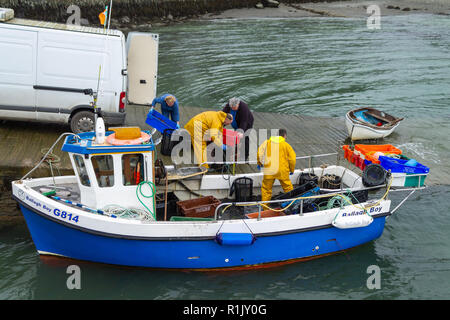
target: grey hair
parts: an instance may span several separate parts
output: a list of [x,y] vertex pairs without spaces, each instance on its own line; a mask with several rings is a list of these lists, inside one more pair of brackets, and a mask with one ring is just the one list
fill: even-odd
[[229,105],[230,107],[235,106],[240,104],[240,99],[238,98],[234,97],[230,99],[229,100]]

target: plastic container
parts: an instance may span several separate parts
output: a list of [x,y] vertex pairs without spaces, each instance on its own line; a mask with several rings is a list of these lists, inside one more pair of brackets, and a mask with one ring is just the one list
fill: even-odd
[[96,143],[100,144],[104,144],[105,142],[105,126],[104,121],[102,117],[97,117],[96,128],[95,126],[96,139]]
[[208,196],[201,198],[183,201],[178,201],[177,206],[181,213],[186,217],[204,217],[202,218],[210,217],[214,217],[215,209],[220,205],[221,201],[212,196]]
[[230,193],[229,196],[231,197],[234,192],[235,196],[235,201],[238,202],[244,202],[251,201],[253,197],[253,180],[250,178],[246,177],[242,177],[234,180],[230,189]]
[[381,152],[385,154],[389,153],[390,154],[401,154],[402,152],[401,150],[391,145],[370,145],[356,144],[355,147],[355,152],[356,150],[362,153],[363,154],[365,158],[365,160],[371,161],[371,162],[376,164],[380,164],[380,161],[373,156],[376,152]]
[[[397,159],[383,156],[379,156],[380,163],[383,168],[392,172],[394,177],[393,186],[416,187],[420,187],[424,185],[425,181],[430,169],[427,167],[415,161],[410,161],[413,159]],[[416,165],[407,165],[413,163]],[[421,177],[416,175],[421,174]]]
[[309,181],[299,186],[288,192],[284,193],[282,193],[273,197],[272,196],[272,200],[293,199],[301,196],[305,193],[318,187],[316,183],[312,181]]
[[429,168],[417,162],[414,166],[408,165],[409,161],[411,164],[411,160],[401,159],[396,159],[384,156],[380,156],[379,159],[382,167],[387,170],[391,170],[391,172],[399,173],[422,174],[429,174]]
[[146,123],[157,130],[163,134],[166,129],[172,130],[176,130],[177,124],[173,121],[167,118],[154,109],[152,108],[149,112],[147,116]]
[[[173,193],[175,192],[168,192],[167,195],[167,209],[166,213],[167,217],[167,220],[171,219],[172,216],[177,215],[177,204],[176,204],[179,200],[179,198]],[[165,197],[165,193],[161,193],[156,195],[156,208],[156,215],[157,221],[163,221],[164,219],[165,205],[166,204]]]
[[308,182],[312,182],[317,185],[318,185],[318,180],[319,180],[318,176],[313,173],[309,172],[302,172],[298,177],[298,183],[296,183],[300,186],[303,185]]
[[223,144],[225,144],[229,146],[235,146],[239,144],[240,143],[240,139],[237,131],[235,131],[227,129],[223,129]]
[[354,165],[362,170],[364,170],[365,166],[366,166],[364,161],[366,160],[362,158],[362,157],[355,152],[352,157],[352,161],[351,161]]
[[162,155],[171,156],[172,149],[173,149],[175,145],[176,145],[181,141],[173,141],[172,138],[172,133],[175,131],[171,129],[165,129],[162,135],[161,149],[161,153]]

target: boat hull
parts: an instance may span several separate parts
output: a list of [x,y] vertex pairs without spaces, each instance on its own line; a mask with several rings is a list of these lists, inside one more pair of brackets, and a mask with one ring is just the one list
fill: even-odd
[[399,122],[395,125],[388,129],[377,129],[357,123],[350,118],[348,114],[347,114],[345,119],[346,123],[347,131],[351,140],[379,139],[386,137],[393,133],[399,124]]
[[35,209],[21,203],[20,205],[32,238],[38,252],[43,255],[47,254],[94,262],[127,266],[159,268],[204,269],[246,267],[251,268],[257,266],[279,262],[288,262],[294,259],[309,259],[331,254],[363,244],[380,237],[384,229],[386,214],[375,217],[373,222],[369,226],[349,229],[339,229],[329,225],[320,226],[307,230],[291,231],[284,233],[256,235],[256,241],[245,245],[220,245],[214,237],[199,239],[182,239],[172,238],[149,240],[107,235],[87,230],[78,229],[49,218]]

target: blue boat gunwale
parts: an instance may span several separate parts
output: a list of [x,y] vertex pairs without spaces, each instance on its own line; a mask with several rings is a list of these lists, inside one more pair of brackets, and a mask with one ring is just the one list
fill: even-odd
[[[193,241],[214,240],[216,236],[200,236],[182,237],[178,236],[174,237],[149,237],[125,235],[115,234],[103,232],[82,227],[66,222],[48,215],[33,208],[14,195],[13,194],[13,199],[30,211],[53,222],[55,222],[70,228],[91,234],[113,238],[132,240],[162,241],[184,241],[188,240]],[[298,229],[294,229],[283,231],[260,233],[255,233],[255,236],[260,237],[265,237],[283,235],[306,232],[311,231],[330,228],[336,228],[331,224]],[[390,216],[391,212],[390,211],[372,215],[373,219]],[[220,223],[224,221],[217,220],[215,221],[200,221],[194,223]]]

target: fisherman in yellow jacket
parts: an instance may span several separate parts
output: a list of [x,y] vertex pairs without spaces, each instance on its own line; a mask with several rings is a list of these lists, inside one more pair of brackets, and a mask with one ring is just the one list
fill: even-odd
[[[207,141],[213,141],[218,146],[225,150],[227,146],[222,144],[223,138],[222,132],[224,126],[231,124],[233,120],[233,115],[220,111],[207,111],[197,115],[190,120],[184,127],[190,134],[195,156],[198,163],[199,164],[207,161],[206,149]],[[205,168],[209,168],[208,164],[204,164]]]
[[284,129],[279,129],[279,136],[274,136],[262,143],[258,150],[258,168],[263,167],[264,176],[263,178],[261,191],[262,197],[262,201],[267,201],[271,200],[272,194],[272,188],[275,178],[279,180],[284,192],[288,192],[294,189],[289,177],[295,170],[296,159],[296,155],[293,149],[285,140],[287,136],[287,131]]

